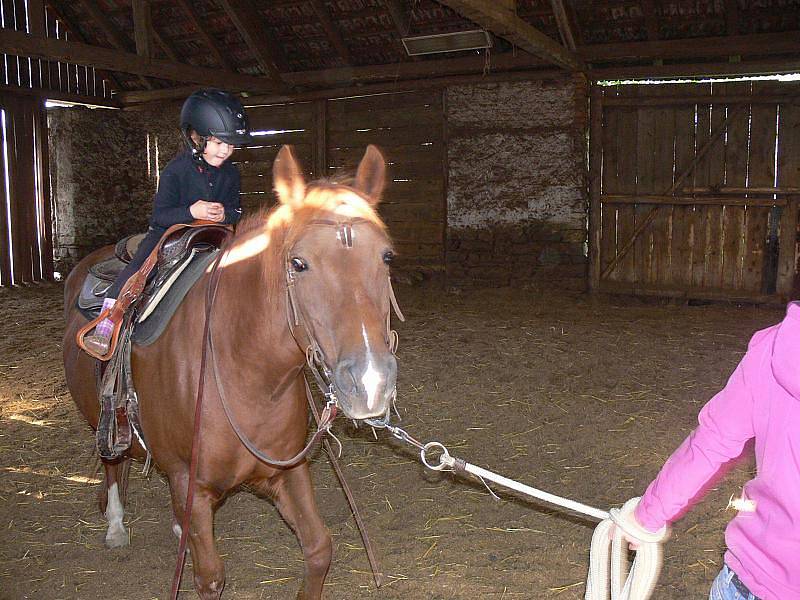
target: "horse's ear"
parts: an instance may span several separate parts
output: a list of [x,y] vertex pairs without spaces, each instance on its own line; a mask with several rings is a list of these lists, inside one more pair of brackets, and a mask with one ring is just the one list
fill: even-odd
[[306,184],[299,164],[295,157],[291,146],[285,144],[280,150],[274,162],[273,169],[273,174],[274,188],[281,203],[296,207],[303,203],[305,196],[306,188]]
[[382,193],[385,187],[386,171],[385,159],[379,149],[374,145],[369,145],[366,150],[365,154],[361,161],[357,170],[354,187],[363,193],[368,197],[371,204],[376,205],[380,202]]

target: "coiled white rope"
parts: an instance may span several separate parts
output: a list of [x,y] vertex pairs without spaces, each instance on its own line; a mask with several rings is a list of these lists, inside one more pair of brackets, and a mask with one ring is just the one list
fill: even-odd
[[[669,534],[666,526],[655,533],[647,531],[636,522],[633,513],[641,498],[637,497],[627,501],[621,509],[611,509],[609,516],[597,526],[592,537],[590,553],[590,565],[586,586],[585,600],[607,600],[610,594],[611,600],[647,600],[652,595],[660,572],[662,561],[662,543]],[[628,569],[628,539],[637,541],[638,545],[632,566]]]

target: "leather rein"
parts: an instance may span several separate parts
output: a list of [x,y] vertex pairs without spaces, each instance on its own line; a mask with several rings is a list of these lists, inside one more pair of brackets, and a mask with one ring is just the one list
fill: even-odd
[[[184,564],[196,480],[199,451],[199,440],[208,356],[210,352],[216,389],[229,424],[247,450],[260,461],[274,468],[287,469],[300,464],[330,428],[338,412],[338,398],[331,370],[324,359],[324,355],[299,307],[296,298],[294,273],[289,256],[286,260],[287,321],[291,335],[301,349],[305,348],[306,362],[327,402],[320,416],[315,404],[307,381],[304,376],[305,390],[309,406],[317,424],[317,429],[304,448],[293,457],[285,460],[274,459],[260,451],[238,425],[229,407],[213,346],[212,311],[222,272],[230,250],[230,233],[213,264],[205,296],[203,342],[195,408],[188,487],[182,522],[178,556],[170,598],[177,599]],[[366,534],[366,529],[357,511],[353,497],[328,442],[324,439],[324,444],[350,505],[362,536],[377,586],[381,585],[382,577]],[[367,220],[358,218],[341,222],[325,220],[314,220],[311,224],[332,225],[338,227],[337,235],[345,248],[353,248],[352,225]],[[397,347],[397,334],[391,327],[391,314],[387,313],[387,344],[393,354]],[[405,321],[389,279],[390,304],[400,320]],[[307,344],[302,344],[295,330],[302,325]]]

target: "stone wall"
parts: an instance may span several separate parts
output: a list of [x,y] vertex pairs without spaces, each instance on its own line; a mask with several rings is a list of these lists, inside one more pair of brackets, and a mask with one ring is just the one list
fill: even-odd
[[73,107],[51,109],[48,114],[55,271],[65,276],[80,259],[95,249],[115,241],[128,234],[146,231],[159,171],[180,149],[180,139],[177,128],[178,108],[155,111],[121,111]]
[[585,175],[587,100],[585,85],[574,79],[566,78],[560,80],[499,83],[451,87],[446,90],[447,148],[447,188],[448,234],[446,256],[447,279],[450,285],[525,285],[580,289],[585,288],[587,261],[585,252],[588,193]]

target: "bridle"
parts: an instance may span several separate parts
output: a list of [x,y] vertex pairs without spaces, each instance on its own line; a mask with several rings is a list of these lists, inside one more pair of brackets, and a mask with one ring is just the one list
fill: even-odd
[[[332,370],[327,363],[323,352],[317,340],[312,326],[305,312],[303,303],[298,301],[297,275],[292,266],[292,254],[289,250],[285,259],[287,323],[291,334],[300,349],[305,352],[306,363],[328,405],[338,406],[341,401],[342,395],[336,385]],[[338,221],[323,219],[315,219],[309,224],[335,227],[337,239],[341,242],[344,249],[353,249],[354,239],[353,225],[369,222],[361,217]],[[390,352],[396,353],[398,342],[397,332],[391,328],[391,311],[387,311],[385,341]],[[405,320],[397,302],[391,282],[391,278],[387,276],[390,304],[399,320]],[[391,405],[387,409],[387,418]],[[395,389],[393,396],[397,394]]]
[[[205,338],[212,366],[217,392],[227,420],[241,442],[253,456],[268,466],[284,469],[298,465],[330,429],[340,406],[342,395],[336,385],[332,370],[327,363],[302,304],[298,299],[296,283],[296,274],[291,265],[291,252],[287,253],[285,266],[286,284],[287,322],[291,334],[300,349],[305,353],[306,363],[326,401],[323,411],[319,416],[308,385],[304,378],[308,404],[317,421],[317,429],[303,449],[292,458],[281,460],[270,457],[257,448],[238,424],[229,403],[214,347],[213,334],[213,305],[219,284],[220,274],[224,269],[230,249],[229,243],[214,264],[206,295],[206,309],[207,331]],[[337,237],[346,249],[353,248],[354,240],[353,225],[368,222],[361,217],[339,221],[320,219],[313,220],[309,224],[336,227]],[[391,327],[389,310],[386,317],[386,344],[393,354],[397,348],[397,334]],[[390,280],[387,274],[390,304],[401,321],[405,318],[399,308]],[[388,420],[391,402],[384,417],[384,421]]]

